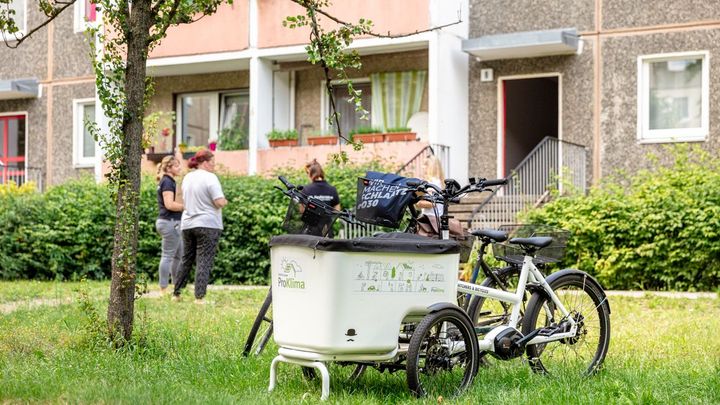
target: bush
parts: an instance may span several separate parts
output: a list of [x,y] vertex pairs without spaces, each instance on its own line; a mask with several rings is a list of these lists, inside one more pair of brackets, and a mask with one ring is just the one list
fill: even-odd
[[[20,188],[5,188],[0,194],[0,234],[0,279],[74,280],[82,278],[97,279],[110,278],[115,211],[114,202],[106,185],[97,185],[90,177],[54,187],[43,195]],[[281,184],[274,178],[264,178],[256,176],[221,176],[221,182],[229,204],[223,209],[224,231],[221,238],[212,276],[216,283],[266,283],[270,266],[268,244],[272,236],[282,233],[281,226],[289,200],[272,187]],[[160,253],[160,238],[155,229],[157,214],[156,182],[148,177],[142,182],[137,263],[138,273],[146,273],[151,279],[156,277]],[[357,177],[369,169],[383,170],[377,163],[359,166],[330,164],[325,167],[327,178],[338,190],[343,207],[354,207]],[[307,178],[303,170],[288,169],[280,171],[296,184],[306,184]]]
[[558,198],[541,208],[527,213],[526,222],[552,224],[569,230],[573,233],[564,265],[575,266],[596,276],[607,288],[628,289],[716,290],[720,284],[720,163],[702,150],[685,146],[670,148],[672,162],[668,165],[657,165],[656,169],[640,171],[627,181],[626,187],[619,186],[624,182],[610,178],[601,187],[592,189],[588,196]]

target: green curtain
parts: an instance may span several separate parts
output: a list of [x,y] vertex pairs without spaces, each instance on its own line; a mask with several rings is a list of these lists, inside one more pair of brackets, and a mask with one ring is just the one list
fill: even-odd
[[391,72],[375,73],[370,75],[371,83],[372,102],[371,107],[372,126],[386,130],[390,128],[406,127],[411,116],[419,110],[424,90],[427,71],[406,71],[404,72]]

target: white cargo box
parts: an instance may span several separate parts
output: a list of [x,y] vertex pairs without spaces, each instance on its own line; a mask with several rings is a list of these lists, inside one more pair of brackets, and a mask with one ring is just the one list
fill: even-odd
[[398,336],[401,323],[408,316],[422,316],[428,313],[428,306],[439,303],[456,303],[456,288],[459,257],[457,244],[453,241],[435,240],[414,235],[396,233],[377,238],[363,238],[351,240],[336,240],[304,235],[284,235],[273,238],[271,242],[271,254],[274,338],[277,344],[282,348],[328,355],[347,354],[383,355],[394,351],[398,345]]

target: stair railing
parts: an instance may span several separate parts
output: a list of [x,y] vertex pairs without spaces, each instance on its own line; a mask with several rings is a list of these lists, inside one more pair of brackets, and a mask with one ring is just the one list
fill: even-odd
[[494,228],[503,224],[516,222],[517,214],[529,207],[537,206],[549,196],[548,190],[556,189],[563,193],[566,184],[571,184],[573,189],[584,193],[586,189],[586,170],[587,148],[581,145],[559,140],[553,137],[545,137],[520,163],[506,178],[508,183],[496,189],[491,193],[474,209],[468,222],[470,228],[490,227]]

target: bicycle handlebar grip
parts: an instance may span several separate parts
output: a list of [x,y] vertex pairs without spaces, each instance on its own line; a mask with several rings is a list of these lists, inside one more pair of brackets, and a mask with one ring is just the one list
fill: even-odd
[[483,182],[483,186],[485,187],[501,185],[507,184],[508,180],[506,179],[494,179],[492,180],[486,180]]
[[421,185],[421,182],[411,181],[409,181],[405,184],[409,187],[417,187]]
[[283,176],[281,175],[277,178],[289,189],[294,188],[294,186]]

